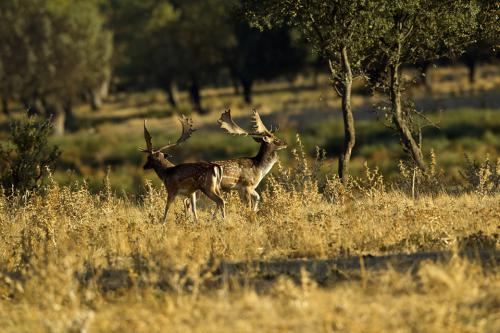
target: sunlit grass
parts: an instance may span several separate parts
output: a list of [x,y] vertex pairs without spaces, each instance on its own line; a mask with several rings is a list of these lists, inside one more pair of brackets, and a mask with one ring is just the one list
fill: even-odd
[[[147,187],[141,200],[114,195],[107,182],[102,192],[92,195],[85,185],[63,186],[51,183],[42,195],[32,195],[29,200],[0,196],[0,325],[5,332],[63,332],[72,331],[105,332],[124,331],[145,332],[169,330],[181,332],[288,331],[299,332],[336,331],[355,332],[400,330],[417,331],[474,331],[480,326],[485,332],[494,332],[498,328],[495,316],[499,283],[495,262],[488,269],[456,255],[465,246],[474,251],[498,251],[499,193],[469,187],[451,195],[440,190],[437,183],[417,181],[417,198],[413,200],[405,185],[405,174],[400,174],[400,184],[389,184],[373,169],[366,171],[366,176],[345,187],[333,178],[322,191],[318,191],[318,177],[313,168],[281,170],[262,193],[261,210],[256,214],[245,208],[234,195],[228,196],[227,216],[226,220],[212,220],[210,203],[201,201],[200,221],[196,223],[184,214],[180,200],[176,202],[165,226],[159,223],[165,200],[163,188]],[[418,253],[423,251],[449,251],[455,254],[451,259],[436,263],[424,262],[410,271],[389,266],[377,271],[368,269],[355,278],[318,282],[304,269],[297,280],[286,275],[270,280],[257,271],[248,273],[240,280],[216,271],[218,262],[253,261],[271,262],[278,260],[303,258],[316,259],[362,255],[384,255],[394,253]],[[256,278],[268,282],[260,287],[252,282]],[[298,153],[298,165],[306,165]]]

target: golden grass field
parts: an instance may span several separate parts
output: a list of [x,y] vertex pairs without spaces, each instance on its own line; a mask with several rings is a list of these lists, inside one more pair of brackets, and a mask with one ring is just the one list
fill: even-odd
[[[171,114],[151,103],[120,106],[120,99],[109,101],[102,113],[92,114],[85,108],[76,112],[83,125],[78,131],[53,140],[63,146],[63,166],[79,169],[75,174],[60,170],[51,177],[41,193],[11,198],[0,192],[0,332],[382,332],[500,332],[500,273],[498,269],[500,214],[500,170],[497,108],[460,110],[442,127],[448,137],[429,140],[426,150],[432,175],[428,179],[416,172],[413,189],[413,171],[400,160],[396,141],[363,144],[363,130],[372,131],[370,122],[361,127],[360,152],[352,162],[356,174],[344,187],[335,176],[333,157],[314,159],[315,142],[332,140],[327,132],[295,134],[319,122],[336,100],[320,91],[295,92],[287,90],[255,96],[265,119],[278,121],[284,128],[282,134],[293,148],[279,155],[283,161],[259,188],[262,198],[259,212],[253,214],[234,194],[226,195],[227,218],[211,219],[212,203],[201,199],[199,223],[184,213],[180,198],[170,212],[167,225],[160,224],[166,195],[153,174],[140,169],[144,159],[136,150],[142,143],[142,117],[149,116],[153,134],[163,140],[179,135]],[[215,124],[219,111],[206,116],[194,117],[204,135],[195,132],[185,151],[176,151],[178,160],[190,160],[213,148],[217,157],[255,152],[255,145],[219,134]],[[214,111],[229,103],[243,123],[246,106],[207,91],[207,102]],[[463,152],[483,161],[489,153],[489,161],[474,165],[463,160]],[[345,266],[332,260],[318,271],[314,265],[333,259],[355,263]],[[470,120],[470,127],[462,128],[461,118]],[[496,94],[489,86],[482,98]],[[392,170],[390,179],[384,175],[389,166]],[[366,105],[362,96],[354,105]],[[404,264],[396,258],[406,254]],[[471,130],[472,125],[485,131]],[[436,148],[437,158],[429,149]]]
[[[371,332],[390,331],[413,332],[497,332],[499,328],[500,281],[497,263],[499,239],[500,195],[465,188],[459,193],[421,193],[415,200],[402,190],[388,189],[382,178],[368,170],[367,176],[352,183],[353,188],[343,187],[333,177],[324,193],[318,192],[314,174],[283,170],[264,190],[261,210],[256,214],[247,210],[235,196],[229,196],[226,220],[211,220],[211,206],[202,209],[200,223],[195,223],[184,213],[179,199],[166,225],[159,224],[165,196],[162,190],[150,188],[141,202],[115,197],[110,189],[96,195],[90,194],[84,185],[71,188],[50,184],[44,196],[33,196],[24,205],[12,198],[0,197],[0,268],[0,327],[3,332],[300,332]],[[287,259],[317,259],[400,253],[449,252],[453,255],[437,262],[429,260],[402,267],[389,261],[379,270],[362,269],[350,279],[348,272],[332,269],[331,275],[318,280],[304,268],[298,278],[288,274],[270,276],[253,269],[239,276],[217,272],[218,263],[258,261],[266,262]],[[477,255],[468,258],[457,255],[466,248]]]

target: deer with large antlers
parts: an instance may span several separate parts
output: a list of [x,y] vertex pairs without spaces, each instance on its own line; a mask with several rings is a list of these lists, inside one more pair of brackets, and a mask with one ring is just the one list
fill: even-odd
[[168,211],[170,206],[178,195],[182,195],[187,196],[195,219],[197,219],[196,204],[196,197],[195,192],[199,190],[214,202],[221,211],[223,219],[225,216],[225,204],[220,192],[220,186],[223,173],[223,169],[219,164],[206,162],[186,163],[175,165],[166,158],[168,157],[166,151],[177,146],[188,139],[194,131],[192,120],[184,116],[179,117],[182,127],[182,134],[176,142],[157,149],[153,148],[152,142],[152,138],[146,126],[146,120],[144,120],[144,136],[147,148],[140,148],[140,151],[148,154],[147,160],[142,169],[153,169],[159,178],[163,181],[168,193],[165,209],[162,221],[166,222]]
[[256,157],[245,157],[213,162],[223,167],[224,171],[221,184],[221,188],[225,191],[238,190],[241,198],[245,200],[250,206],[253,211],[257,211],[260,199],[260,195],[255,191],[261,181],[270,171],[278,159],[277,151],[286,148],[287,144],[275,136],[273,131],[268,130],[262,121],[257,111],[253,110],[252,120],[253,124],[251,131],[246,131],[235,123],[231,117],[230,109],[223,113],[218,121],[219,125],[230,134],[235,135],[250,136],[261,145]]

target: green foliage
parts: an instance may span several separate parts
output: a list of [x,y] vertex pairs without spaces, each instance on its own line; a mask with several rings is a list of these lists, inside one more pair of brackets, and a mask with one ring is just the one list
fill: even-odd
[[0,146],[0,184],[6,192],[10,194],[17,193],[23,194],[27,191],[37,190],[41,185],[49,170],[54,167],[56,162],[59,158],[60,152],[57,147],[49,145],[48,138],[52,130],[52,126],[49,120],[40,120],[34,117],[11,123],[11,130],[9,140],[11,146]]
[[342,59],[342,49],[346,49],[351,68],[354,75],[359,75],[363,74],[362,60],[371,59],[370,52],[376,40],[376,33],[381,30],[377,25],[381,22],[375,19],[380,11],[377,1],[346,1],[342,0],[316,1],[304,1],[248,0],[244,2],[247,19],[255,25],[261,28],[287,24],[298,28],[310,44],[314,51],[329,61],[332,78],[339,90],[343,83],[347,71]]
[[273,28],[275,29],[260,31],[235,17],[233,20],[233,32],[237,41],[224,55],[225,61],[233,77],[239,81],[244,89],[245,101],[251,103],[251,92],[252,84],[257,80],[270,80],[281,75],[292,77],[297,74],[301,68],[303,68],[306,55],[306,50],[293,39],[292,31],[287,27]]
[[245,89],[258,79],[268,79],[297,72],[301,67],[305,51],[294,46],[288,29],[281,29],[271,32],[261,33],[256,29],[251,29],[236,13],[240,1],[205,0],[201,1],[183,0],[139,1],[131,0],[111,3],[109,10],[111,27],[114,31],[117,45],[117,72],[122,78],[121,85],[128,89],[160,88],[171,96],[171,87],[177,84],[182,88],[189,88],[192,94],[206,84],[217,84],[231,79],[238,80]]
[[32,105],[38,100],[43,100],[44,104],[68,104],[86,90],[99,85],[109,75],[112,50],[111,34],[104,29],[104,21],[99,11],[96,1],[76,0],[72,1],[60,0],[8,0],[0,2],[0,73],[2,97],[21,100],[28,105]]
[[373,19],[379,21],[377,34],[381,36],[373,52],[373,56],[377,57],[377,63],[372,63],[373,66],[382,66],[383,71],[389,66],[398,66],[404,63],[415,64],[420,61],[432,61],[446,56],[452,57],[463,53],[467,45],[474,42],[473,35],[477,26],[477,16],[480,11],[476,1],[462,1],[401,0],[395,1],[390,0],[377,2],[379,8],[378,15]]
[[500,47],[500,27],[498,23],[499,19],[500,4],[498,1],[490,0],[477,0],[480,7],[480,10],[478,14],[477,37],[480,40],[487,43],[490,47],[490,51],[494,51],[498,52]]
[[221,65],[222,53],[226,46],[234,42],[226,17],[231,7],[231,2],[218,0],[192,1],[160,1],[128,1],[112,3],[111,8],[111,24],[117,32],[117,39],[121,49],[119,55],[123,59],[118,63],[123,74],[142,74],[145,84],[151,83],[161,86],[176,80],[190,81],[193,76],[199,76],[200,80]]
[[467,165],[462,175],[467,182],[469,189],[481,195],[494,195],[500,191],[500,158],[495,163],[491,162],[487,156],[484,162],[478,162],[465,155]]

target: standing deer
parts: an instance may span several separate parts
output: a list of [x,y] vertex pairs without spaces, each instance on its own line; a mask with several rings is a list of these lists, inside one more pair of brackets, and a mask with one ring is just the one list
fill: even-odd
[[240,127],[232,120],[230,110],[223,112],[218,122],[220,127],[226,130],[229,134],[247,136],[252,136],[254,140],[260,143],[260,149],[256,156],[252,157],[245,157],[213,162],[223,167],[224,171],[221,184],[221,188],[225,191],[238,190],[241,198],[245,200],[250,206],[253,211],[257,211],[260,195],[255,191],[261,181],[269,172],[278,159],[277,151],[286,148],[287,144],[275,136],[273,132],[268,130],[262,121],[257,111],[253,110],[252,122],[253,122],[252,131],[248,132]]
[[143,167],[144,170],[150,169],[154,169],[158,177],[163,181],[168,193],[165,209],[162,222],[166,222],[168,211],[170,206],[178,194],[186,196],[190,199],[191,208],[195,218],[197,221],[196,202],[196,197],[195,192],[199,190],[206,194],[217,206],[221,211],[223,219],[225,216],[225,204],[220,192],[220,185],[223,173],[223,168],[218,164],[206,162],[186,163],[175,165],[167,159],[164,152],[180,144],[188,139],[194,131],[191,119],[184,116],[179,117],[182,127],[182,133],[179,139],[175,143],[164,146],[158,149],[154,149],[152,143],[152,138],[146,126],[146,120],[144,120],[144,136],[147,148],[140,148],[139,150],[148,154],[147,160]]

